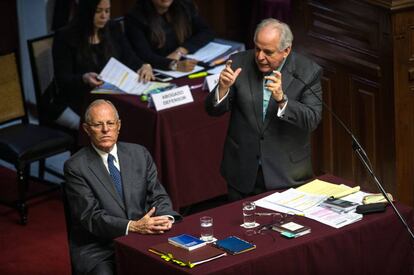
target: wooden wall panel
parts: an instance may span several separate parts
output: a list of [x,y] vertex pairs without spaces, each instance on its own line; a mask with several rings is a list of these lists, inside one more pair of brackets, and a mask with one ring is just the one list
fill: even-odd
[[[294,49],[307,55],[329,70],[327,77],[330,83],[324,86],[324,92],[329,92],[330,103],[333,110],[352,130],[366,151],[372,163],[376,175],[385,188],[403,202],[414,206],[414,147],[412,143],[414,139],[414,2],[401,1],[311,0],[293,0],[292,28],[295,35]],[[378,192],[377,188],[352,150],[350,138],[338,123],[334,122],[330,125],[324,122],[321,126],[323,134],[314,151],[325,158],[315,165],[327,172],[353,180],[367,189]],[[332,155],[326,154],[326,140],[333,149]],[[335,78],[330,72],[335,70]]]
[[[376,129],[381,126],[381,122],[377,120],[379,116],[377,113],[377,99],[379,95],[378,84],[356,77],[350,78],[350,84],[352,107],[351,113],[352,115],[352,128],[356,137],[366,152],[372,166],[373,171],[381,172],[381,167],[377,166],[379,156],[381,152],[377,142],[378,135]],[[354,178],[360,180],[359,184],[362,185],[365,190],[377,191],[374,184],[373,186],[370,176],[355,153],[353,156],[353,166]],[[381,176],[379,172],[377,176]]]
[[394,59],[395,69],[394,73],[395,79],[394,83],[395,115],[394,117],[396,126],[396,137],[395,141],[396,147],[396,177],[395,182],[397,186],[398,196],[402,200],[414,206],[414,147],[413,143],[414,139],[414,77],[412,72],[414,71],[414,16],[412,10],[407,10],[400,13],[393,15],[393,23],[394,35],[393,39],[394,45],[393,53],[395,57]]

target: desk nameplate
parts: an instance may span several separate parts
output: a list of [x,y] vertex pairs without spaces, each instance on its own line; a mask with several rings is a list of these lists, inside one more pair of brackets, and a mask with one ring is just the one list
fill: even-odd
[[188,85],[185,85],[180,87],[163,92],[154,94],[151,94],[153,104],[154,104],[156,110],[158,111],[174,107],[192,102],[193,102],[193,98],[190,89]]

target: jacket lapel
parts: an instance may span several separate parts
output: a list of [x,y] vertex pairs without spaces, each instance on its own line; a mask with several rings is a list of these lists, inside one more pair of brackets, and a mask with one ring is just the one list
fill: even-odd
[[124,204],[119,196],[116,191],[114,185],[110,176],[106,168],[97,152],[94,150],[92,146],[89,146],[89,168],[94,175],[95,175],[99,182],[103,187],[113,198],[124,211],[126,209],[125,208]]
[[256,124],[258,127],[258,134],[261,134],[263,130],[263,76],[261,72],[257,69],[257,65],[253,64],[251,71],[249,75],[249,79],[250,91],[253,104],[254,114],[255,114]]
[[131,196],[132,196],[133,193],[131,184],[136,181],[134,181],[134,172],[133,174],[134,169],[130,168],[133,163],[131,159],[129,157],[127,149],[121,144],[119,143],[117,144],[118,148],[118,156],[120,164],[121,170],[121,175],[123,187],[124,199],[126,209],[128,209],[129,204],[132,200]]

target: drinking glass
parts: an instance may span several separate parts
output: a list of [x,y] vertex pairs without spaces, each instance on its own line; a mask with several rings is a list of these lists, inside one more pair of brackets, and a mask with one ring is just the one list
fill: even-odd
[[243,215],[243,224],[245,228],[251,228],[256,226],[255,215],[255,211],[256,207],[255,203],[250,201],[245,201],[247,202],[243,202],[243,209],[242,207]]
[[207,242],[210,242],[214,240],[213,231],[213,218],[208,216],[204,216],[200,218],[200,229],[201,237],[200,239]]

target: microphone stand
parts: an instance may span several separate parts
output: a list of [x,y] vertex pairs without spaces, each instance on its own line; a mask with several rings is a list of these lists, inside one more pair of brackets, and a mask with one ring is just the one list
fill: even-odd
[[403,225],[405,226],[413,241],[414,239],[414,235],[412,231],[405,220],[397,209],[392,201],[388,196],[385,190],[380,182],[376,176],[374,172],[370,161],[365,151],[357,139],[351,131],[345,124],[327,104],[315,93],[311,87],[307,84],[295,73],[291,71],[291,75],[305,86],[305,88],[311,91],[311,92],[322,104],[334,118],[342,127],[348,134],[352,140],[352,147],[361,162],[367,170],[383,195],[391,206]]

